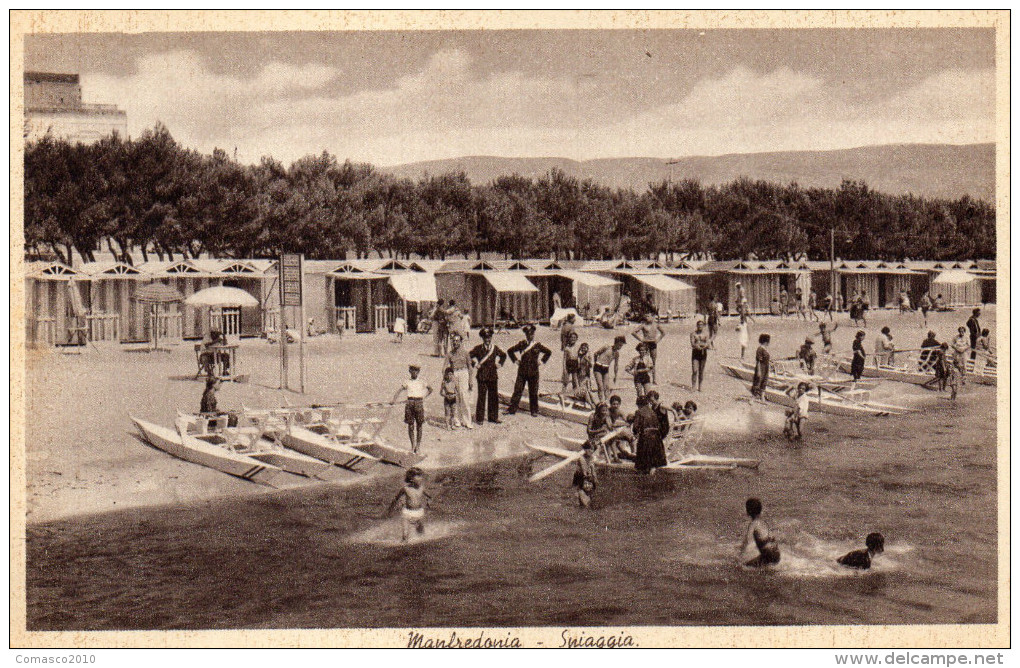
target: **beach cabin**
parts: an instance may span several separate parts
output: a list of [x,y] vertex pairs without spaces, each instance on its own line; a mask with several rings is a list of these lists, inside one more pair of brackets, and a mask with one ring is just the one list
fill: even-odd
[[972,274],[976,275],[980,282],[982,295],[981,300],[984,304],[996,303],[997,268],[996,261],[992,260],[978,260],[974,262],[975,267],[969,270]]
[[537,322],[548,318],[548,306],[543,305],[538,287],[529,279],[528,272],[535,269],[521,270],[498,269],[493,262],[484,260],[447,262],[436,271],[435,280],[438,298],[445,301],[454,299],[459,306],[470,314],[472,322],[477,325],[492,325],[497,321],[514,320],[521,322]]
[[77,326],[70,302],[70,291],[73,280],[76,284],[82,284],[82,277],[79,272],[59,262],[35,262],[26,264],[25,283],[26,305],[26,340],[29,345],[40,346],[50,346],[68,344],[76,335],[72,330]]
[[373,260],[351,260],[341,263],[326,275],[330,279],[334,310],[332,326],[338,330],[352,330],[363,332],[391,329],[395,317],[403,317],[412,331],[423,314],[427,313],[437,300],[435,275],[420,264],[392,259]]
[[606,307],[614,311],[619,306],[622,286],[621,282],[613,278],[589,272],[569,269],[555,269],[555,275],[559,280],[558,287],[563,305],[577,308],[579,313],[593,316],[599,313]]
[[899,308],[899,298],[901,291],[905,291],[910,295],[912,305],[922,295],[918,290],[920,283],[916,282],[917,272],[907,267],[905,263],[878,261],[845,261],[837,264],[837,272],[840,295],[844,304],[863,291],[871,308]]
[[[181,260],[172,261],[150,261],[137,266],[150,281],[159,281],[172,286],[185,298],[200,290],[220,284],[220,278],[217,274],[206,269],[201,269],[195,265],[193,260]],[[181,333],[183,338],[188,339],[202,338],[207,332],[209,327],[209,309],[192,307],[181,303],[176,308],[181,317]],[[174,305],[168,307],[168,312],[174,312]]]
[[931,295],[942,295],[943,303],[949,307],[976,306],[982,304],[982,282],[977,276],[962,269],[951,269],[942,272],[933,277],[931,283]]
[[[90,341],[148,341],[152,325],[148,306],[133,299],[138,287],[150,279],[140,269],[121,262],[96,262],[82,264],[78,270],[83,279],[79,293],[86,311],[85,316]],[[180,339],[179,317],[170,332]]]
[[660,316],[684,317],[695,314],[697,306],[697,293],[694,286],[665,274],[670,268],[657,261],[647,262],[620,260],[616,261],[594,261],[582,265],[581,270],[619,280],[622,285],[621,290],[630,296],[633,310],[635,302],[640,301],[648,305]]
[[750,314],[766,314],[771,313],[778,308],[778,299],[782,288],[786,289],[792,301],[798,287],[806,296],[811,290],[811,268],[803,261],[789,261],[730,260],[706,262],[700,267],[701,271],[715,274],[718,278],[706,280],[706,285],[723,303],[728,313],[736,313],[738,304],[738,283],[744,290]]
[[710,302],[713,298],[725,301],[725,281],[720,282],[720,277],[712,273],[702,271],[697,265],[705,264],[703,262],[693,263],[687,260],[681,259],[667,265],[660,271],[668,277],[676,279],[694,287],[696,299],[696,312],[707,313]]

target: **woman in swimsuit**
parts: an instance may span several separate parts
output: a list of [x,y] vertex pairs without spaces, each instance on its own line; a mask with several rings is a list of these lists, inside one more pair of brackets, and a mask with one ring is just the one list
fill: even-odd
[[613,384],[617,381],[619,361],[619,352],[626,343],[626,338],[622,336],[616,336],[612,345],[600,348],[593,357],[593,371],[595,378],[598,397],[598,401],[608,401],[610,394],[610,390],[607,384],[607,378],[611,363],[613,367]]
[[652,360],[648,352],[648,346],[644,343],[639,343],[637,346],[638,355],[633,359],[626,369],[633,377],[636,393],[638,398],[644,397],[649,392],[649,388],[651,381],[651,373],[653,366]]
[[757,568],[780,563],[781,557],[777,540],[771,533],[764,521],[760,517],[762,510],[762,502],[756,498],[751,498],[746,501],[745,507],[747,514],[750,518],[740,552],[742,556],[753,540],[759,552],[758,556],[746,562],[745,566]]

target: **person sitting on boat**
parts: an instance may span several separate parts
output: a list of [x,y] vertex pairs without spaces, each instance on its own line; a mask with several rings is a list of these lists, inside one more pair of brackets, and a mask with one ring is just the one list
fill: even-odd
[[890,328],[886,326],[881,329],[879,336],[876,337],[875,346],[875,367],[890,366],[894,363],[894,352],[895,348]]
[[624,459],[633,460],[635,456],[635,437],[631,427],[634,416],[624,414],[622,410],[622,399],[617,394],[610,397],[608,414],[611,430],[618,432],[616,436],[606,444],[611,456]]
[[928,371],[933,369],[934,356],[937,350],[941,345],[933,331],[929,331],[926,337],[922,342],[920,346],[921,350],[918,360],[918,369],[921,371]]
[[788,394],[795,402],[793,407],[786,412],[786,422],[784,428],[784,435],[790,440],[802,440],[802,422],[808,418],[810,399],[809,395],[810,387],[809,383],[805,382],[799,382],[796,387],[791,389]]
[[797,356],[800,362],[802,368],[806,370],[809,375],[814,375],[815,371],[815,362],[817,358],[817,354],[813,347],[813,339],[808,337],[800,348]]
[[213,417],[220,415],[222,413],[218,410],[216,392],[220,386],[220,380],[214,375],[210,375],[206,381],[206,386],[201,399],[200,406],[200,413],[206,416]]
[[577,496],[580,507],[585,508],[589,507],[598,482],[595,454],[595,447],[589,439],[583,445],[582,455],[577,461],[577,469],[574,474],[572,485],[577,488]]
[[663,439],[669,434],[668,410],[661,406],[658,392],[653,390],[645,395],[645,404],[639,408],[634,420],[632,428],[638,440],[635,467],[640,473],[651,474],[655,468],[666,466],[667,462],[664,443]]
[[601,446],[602,439],[612,430],[608,403],[599,402],[588,421],[586,429],[587,441],[592,444],[596,450]]
[[744,563],[746,566],[757,568],[780,563],[781,556],[778,542],[760,516],[763,509],[762,502],[756,498],[749,498],[745,504],[746,513],[750,518],[740,550],[741,558],[752,542],[760,552],[758,556]]
[[837,559],[838,564],[851,568],[862,570],[866,570],[870,569],[875,556],[884,552],[884,537],[881,533],[873,532],[866,537],[865,545],[865,549],[852,551]]

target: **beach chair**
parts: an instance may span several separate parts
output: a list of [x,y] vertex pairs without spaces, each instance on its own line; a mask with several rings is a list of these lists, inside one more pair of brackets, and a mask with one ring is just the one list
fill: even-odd
[[670,436],[671,440],[667,452],[667,460],[676,461],[693,454],[698,454],[696,448],[703,441],[705,417],[696,417],[688,420],[679,420],[672,425]]

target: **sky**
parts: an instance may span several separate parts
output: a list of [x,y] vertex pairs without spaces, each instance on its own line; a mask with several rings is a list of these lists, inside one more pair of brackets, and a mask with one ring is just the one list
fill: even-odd
[[29,35],[25,42],[25,70],[80,74],[85,102],[113,103],[128,111],[128,133],[134,137],[161,121],[181,144],[206,152],[221,147],[247,163],[269,155],[286,163],[325,150],[341,158],[383,166],[460,156],[561,157],[579,160],[621,157],[677,157],[788,150],[823,150],[892,143],[969,143],[994,141],[995,82],[994,31],[989,29],[677,30],[173,33]]

